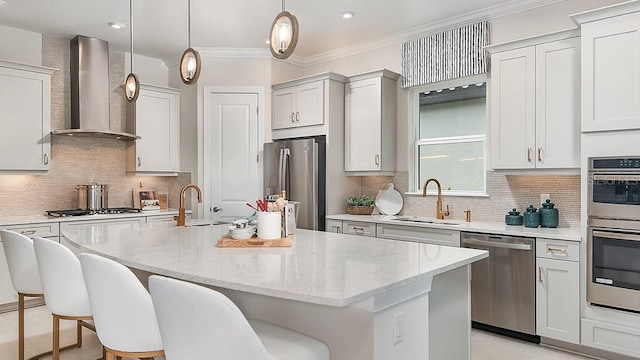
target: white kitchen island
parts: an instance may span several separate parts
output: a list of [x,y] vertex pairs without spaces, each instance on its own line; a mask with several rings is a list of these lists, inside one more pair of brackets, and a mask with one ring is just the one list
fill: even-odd
[[324,341],[330,347],[332,360],[443,359],[470,359],[470,317],[469,264],[489,255],[484,251],[304,230],[296,230],[293,248],[217,248],[217,240],[227,232],[227,225],[178,227],[170,223],[146,223],[79,226],[62,232],[62,242],[77,252],[89,252],[105,256],[144,273],[160,274],[213,287],[229,296],[248,317],[264,320],[295,329]]

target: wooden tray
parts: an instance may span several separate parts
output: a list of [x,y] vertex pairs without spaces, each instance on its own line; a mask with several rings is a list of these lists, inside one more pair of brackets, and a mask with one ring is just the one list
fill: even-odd
[[248,239],[234,239],[228,234],[218,240],[217,245],[219,247],[292,247],[294,240],[294,235],[283,238],[268,240],[262,239],[255,237]]

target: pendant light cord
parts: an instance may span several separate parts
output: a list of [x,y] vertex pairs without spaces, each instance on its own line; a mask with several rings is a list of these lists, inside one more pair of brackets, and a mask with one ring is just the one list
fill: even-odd
[[132,1],[134,0],[130,0],[130,50],[130,57],[131,73],[133,73],[133,46],[134,48],[133,41],[133,10]]
[[190,42],[191,36],[191,29],[190,25],[191,21],[191,2],[192,1],[188,0],[188,47],[191,48],[191,40]]
[[282,12],[286,11],[285,10],[285,0],[282,0]]

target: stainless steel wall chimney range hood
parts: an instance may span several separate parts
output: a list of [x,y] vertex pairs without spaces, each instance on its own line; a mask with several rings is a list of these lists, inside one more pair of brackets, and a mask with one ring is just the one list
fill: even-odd
[[53,135],[61,135],[112,138],[125,141],[139,139],[141,138],[133,134],[111,130],[110,125],[109,65],[108,42],[79,35],[72,39],[70,48],[71,58],[70,64],[71,72],[71,129],[51,131]]

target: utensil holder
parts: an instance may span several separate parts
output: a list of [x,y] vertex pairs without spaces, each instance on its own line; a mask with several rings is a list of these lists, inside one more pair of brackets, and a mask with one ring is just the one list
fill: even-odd
[[281,237],[281,211],[271,212],[266,212],[262,211],[257,213],[257,236],[258,238],[267,240],[272,239],[277,239]]

